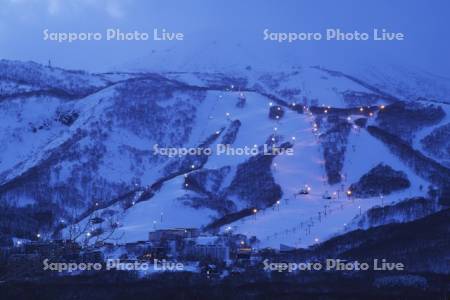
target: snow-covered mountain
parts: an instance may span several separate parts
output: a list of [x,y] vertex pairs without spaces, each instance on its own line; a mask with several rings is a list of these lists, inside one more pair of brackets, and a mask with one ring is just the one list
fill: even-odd
[[[36,235],[73,234],[74,228],[88,228],[89,238],[102,237],[125,241],[147,240],[148,232],[157,228],[190,227],[239,233],[258,237],[261,247],[277,247],[281,244],[304,247],[352,229],[375,226],[388,222],[408,221],[437,211],[445,201],[445,192],[450,180],[448,136],[450,105],[444,95],[450,84],[446,79],[429,80],[424,89],[422,77],[435,78],[428,74],[417,74],[399,70],[383,73],[378,67],[369,72],[352,74],[317,66],[293,67],[286,71],[268,72],[244,68],[231,72],[139,72],[92,74],[80,71],[70,71],[34,63],[2,60],[0,64],[0,173],[1,233],[24,238]],[[170,157],[154,153],[155,144],[160,148],[212,148],[213,153]],[[394,205],[415,197],[431,202],[425,215],[408,213],[408,202],[416,208],[417,202],[409,200],[399,207]],[[231,155],[214,153],[223,144],[229,144],[232,149],[252,149],[252,155]],[[263,155],[264,145],[275,146],[294,154]],[[396,216],[379,217],[383,213]],[[379,210],[388,204],[390,209]]]

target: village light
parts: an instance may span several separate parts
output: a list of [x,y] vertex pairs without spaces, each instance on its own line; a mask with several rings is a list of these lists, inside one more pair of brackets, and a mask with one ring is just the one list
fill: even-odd
[[296,140],[296,137],[294,136],[292,136],[292,140]]
[[352,195],[352,191],[350,190],[348,190],[347,193],[348,196],[351,196]]
[[256,214],[258,210],[255,208],[253,210],[254,215],[255,214]]
[[216,135],[219,135],[220,133],[220,131],[216,131]]
[[38,233],[36,236],[38,239],[42,236]]
[[280,200],[277,200],[276,203],[278,206],[280,204]]
[[362,113],[364,111],[363,107],[362,107],[359,109]]
[[270,101],[269,106],[272,106],[274,104],[271,102]]
[[325,108],[324,113],[328,113],[328,110],[326,109]]
[[90,237],[91,235],[91,233],[89,232],[85,234],[87,235],[85,236]]
[[371,112],[370,111],[369,116],[373,116],[373,113]]
[[191,168],[194,169],[195,167],[194,163],[192,166],[191,164]]
[[317,244],[319,242],[319,238],[315,238],[314,240]]
[[225,114],[227,117],[231,115],[230,114],[229,112],[225,112],[227,113]]
[[273,128],[275,132],[276,131],[279,129],[276,127]]
[[351,121],[351,117],[350,116],[346,118],[348,119],[346,120]]
[[380,109],[384,109],[385,107],[385,105],[381,105],[380,108]]

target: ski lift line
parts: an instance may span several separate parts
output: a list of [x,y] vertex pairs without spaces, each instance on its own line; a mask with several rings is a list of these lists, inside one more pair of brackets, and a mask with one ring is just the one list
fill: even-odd
[[[291,231],[295,232],[297,230],[296,228],[304,227],[301,225],[305,224],[305,226],[310,226],[309,231],[312,226],[314,226],[314,222],[308,221],[310,222],[301,222],[300,224],[290,228],[291,229],[285,229],[274,233],[274,234],[266,236],[266,240],[270,239],[271,236],[277,237],[278,235],[282,235],[283,233],[287,234],[290,233],[285,231]],[[330,203],[333,204],[333,203],[337,204],[341,204],[337,207],[333,208],[329,208],[327,209],[327,213],[323,215],[324,216],[320,218],[324,218],[328,215],[340,210],[343,210],[345,205],[353,205],[357,204],[354,201],[350,200],[345,201],[345,200],[339,203],[336,203],[338,201],[334,201]],[[309,220],[313,219],[312,218],[311,215]],[[321,214],[322,211],[317,212]],[[309,234],[304,234],[306,235],[310,235],[310,231]]]

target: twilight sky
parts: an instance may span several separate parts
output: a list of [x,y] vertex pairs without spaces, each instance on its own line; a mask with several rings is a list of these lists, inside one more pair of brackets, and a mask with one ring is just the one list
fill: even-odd
[[[130,68],[153,69],[157,68],[184,69],[205,68],[214,63],[216,68],[248,64],[272,67],[294,64],[312,64],[341,65],[359,63],[393,63],[407,65],[450,77],[450,50],[449,25],[450,1],[444,0],[370,0],[366,1],[354,0],[285,1],[265,0],[218,0],[214,1],[188,0],[161,0],[157,1],[125,0],[0,0],[0,58],[26,60],[32,60],[43,63],[51,59],[53,64],[62,67],[95,71]],[[340,28],[347,31],[355,30],[372,32],[373,28],[384,28],[388,30],[405,33],[406,41],[377,42],[373,41],[362,42],[308,41],[289,44],[263,41],[263,30],[267,28],[274,32],[323,31],[327,28]],[[52,32],[104,32],[108,28],[118,28],[123,31],[141,31],[152,32],[154,28],[164,29],[185,33],[185,40],[181,42],[133,41],[90,41],[67,43],[44,41],[42,31],[47,28]]]

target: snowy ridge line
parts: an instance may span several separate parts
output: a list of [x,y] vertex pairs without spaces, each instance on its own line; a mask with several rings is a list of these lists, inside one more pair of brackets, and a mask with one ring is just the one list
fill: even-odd
[[450,103],[445,101],[440,101],[432,99],[428,99],[423,97],[420,97],[415,100],[415,101],[422,102],[430,103],[434,103],[446,105],[450,105]]
[[369,90],[382,96],[387,100],[394,101],[400,101],[400,99],[375,87],[371,85],[364,81],[350,75],[344,73],[340,71],[337,71],[325,68],[318,66],[312,66],[312,68],[323,71],[329,74],[330,75],[338,77],[344,77],[368,89]]
[[[7,178],[11,172],[7,170],[0,174],[0,180],[7,180],[0,183],[0,194],[19,184],[37,172],[43,167],[50,166],[53,161],[62,158],[64,151],[62,150],[66,149],[81,139],[86,136],[80,136],[75,132],[74,134],[55,148],[50,149],[43,154],[44,157],[38,159],[20,173],[11,178]],[[169,82],[180,85],[178,87],[190,88],[190,86],[164,77],[159,75],[149,74],[144,77],[127,79],[112,83],[109,85],[99,89],[90,94],[79,99],[82,99],[91,96],[109,88],[124,82],[141,81],[151,79],[167,80]],[[31,159],[29,158],[20,162],[13,167],[17,169],[21,166],[26,166]],[[41,93],[42,95],[46,93],[46,91],[36,91],[30,92],[30,96],[34,93]],[[15,98],[15,96],[11,95],[10,96],[6,96],[6,98]],[[194,85],[192,88],[197,89]],[[2,100],[1,96],[0,100]]]
[[[63,150],[70,147],[85,136],[80,133],[76,133],[63,142],[55,149],[51,149],[45,153],[46,157],[40,158],[38,162],[14,177],[0,184],[0,194],[5,192],[14,187],[21,184],[25,181],[31,176],[31,178],[34,174],[39,173],[39,169],[45,167],[50,166],[53,161],[61,159],[64,155],[65,151]],[[7,170],[0,174],[0,178],[4,179],[10,171]],[[15,166],[15,168],[26,163],[26,161],[22,161]]]
[[62,89],[43,89],[45,90],[30,91],[4,95],[0,95],[0,101],[19,98],[38,97],[47,96],[51,97],[55,97],[59,99],[71,100],[80,99],[92,94],[92,93],[85,95],[86,94],[80,95],[73,95]]
[[[76,128],[72,127],[71,126],[67,136],[64,134],[53,139],[48,142],[43,149],[43,150],[37,153],[36,157],[29,157],[17,163],[14,167],[7,170],[0,174],[0,179],[5,181],[0,183],[0,193],[7,191],[17,183],[17,181],[21,182],[34,174],[38,173],[40,168],[50,167],[53,161],[62,159],[67,149],[82,139],[86,137],[86,133],[79,131],[80,125]],[[88,115],[83,118],[84,121],[83,126],[93,115]],[[14,176],[9,176],[12,172]],[[16,172],[17,168],[20,170]],[[14,172],[10,171],[14,169]],[[94,105],[100,104],[98,103]]]

